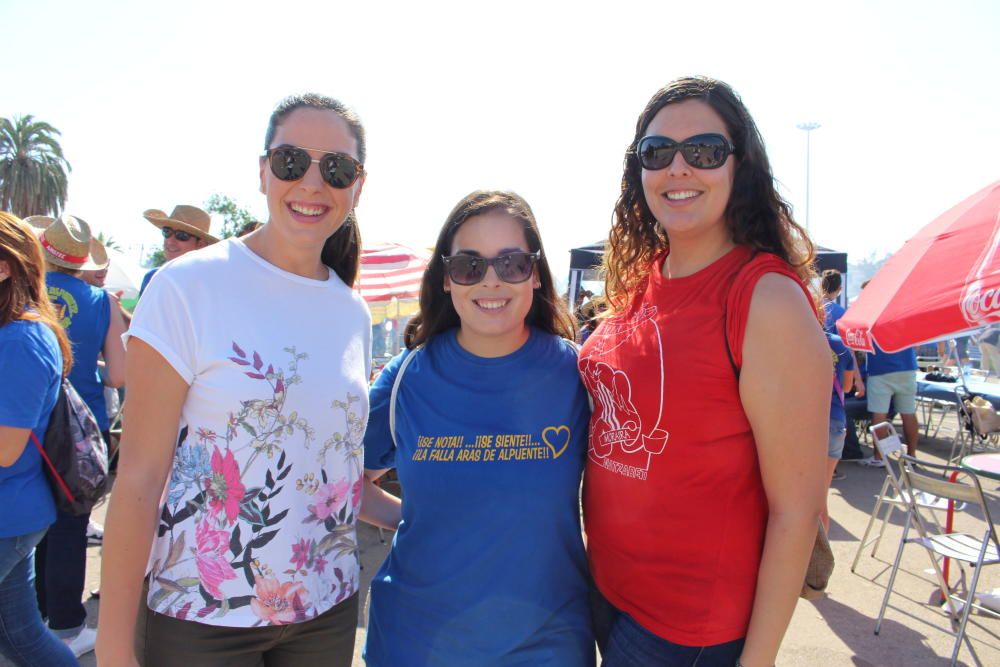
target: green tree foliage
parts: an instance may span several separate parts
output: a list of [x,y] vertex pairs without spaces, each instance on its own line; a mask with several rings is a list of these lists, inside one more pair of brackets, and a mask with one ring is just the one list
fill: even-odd
[[61,133],[48,123],[37,121],[30,114],[9,119],[0,117],[0,210],[6,210],[23,218],[30,215],[59,215],[64,207],[67,195],[69,164],[65,159],[57,138]]
[[890,255],[886,255],[880,258],[876,257],[876,253],[872,252],[869,256],[848,264],[847,283],[847,292],[849,299],[855,296],[861,291],[861,286],[864,282],[873,278],[878,271],[886,261]]
[[158,247],[149,252],[144,259],[143,265],[148,268],[158,267],[164,264],[166,260],[164,251],[162,247]]
[[212,194],[206,202],[206,212],[222,215],[224,222],[220,238],[227,238],[236,236],[248,225],[256,222],[256,218],[245,208],[238,205],[235,200],[225,195]]

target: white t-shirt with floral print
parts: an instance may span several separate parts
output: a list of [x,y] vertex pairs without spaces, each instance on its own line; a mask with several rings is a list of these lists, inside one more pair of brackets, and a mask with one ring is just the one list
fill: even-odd
[[246,627],[302,622],[321,614],[358,591],[358,553],[355,524],[360,501],[363,461],[362,438],[368,415],[371,319],[363,299],[331,271],[328,280],[318,281],[288,273],[263,260],[238,240],[228,240],[183,256],[158,271],[142,298],[127,334],[153,346],[190,385],[183,409],[171,476],[163,497],[157,534],[149,559],[149,608],[171,617],[219,626]]

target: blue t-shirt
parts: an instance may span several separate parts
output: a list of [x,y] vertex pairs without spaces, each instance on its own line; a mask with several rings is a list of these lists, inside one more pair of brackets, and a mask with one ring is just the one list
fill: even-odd
[[396,449],[389,428],[389,403],[392,386],[405,352],[391,360],[371,388],[369,421],[365,439],[365,468],[396,468],[404,491],[402,518],[387,559],[372,581],[365,660],[370,667],[488,665],[594,665],[594,643],[588,609],[588,572],[579,519],[579,488],[587,450],[588,400],[577,371],[575,347],[560,338],[533,329],[528,341],[514,353],[500,358],[480,358],[459,347],[456,328],[434,337],[407,366],[398,390],[396,406]]
[[918,368],[915,348],[910,348],[894,353],[886,353],[876,344],[874,354],[869,353],[866,360],[867,376],[874,376],[903,371],[916,371]]
[[101,430],[106,431],[110,424],[107,414],[103,383],[99,375],[97,362],[105,341],[110,323],[110,298],[104,290],[90,285],[78,278],[59,272],[48,272],[46,276],[48,295],[57,310],[57,315],[73,346],[74,363],[69,376],[70,382],[93,413]]
[[836,323],[845,313],[846,309],[838,303],[834,301],[824,301],[823,306],[825,314],[824,329],[827,333],[836,334]]
[[831,422],[846,423],[846,415],[844,407],[844,391],[842,380],[846,371],[854,370],[855,366],[853,353],[843,344],[841,337],[828,332],[826,336],[831,351],[834,370],[833,388],[831,400],[830,417]]
[[159,267],[154,267],[147,272],[142,279],[139,291],[139,297],[141,297],[148,285],[150,281],[159,269]]
[[[17,320],[0,327],[0,426],[32,429],[40,442],[44,439],[51,411],[55,405],[61,380],[62,357],[55,334],[45,325],[35,321]],[[11,467],[0,467],[0,539],[29,534],[48,527],[56,518],[55,503],[44,473],[44,463],[30,436],[22,453]]]

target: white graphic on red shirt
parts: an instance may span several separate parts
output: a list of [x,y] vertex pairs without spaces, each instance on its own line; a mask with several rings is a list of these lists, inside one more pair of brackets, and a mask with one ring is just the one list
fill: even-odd
[[[670,434],[661,427],[664,388],[662,339],[654,318],[657,311],[655,306],[645,305],[641,310],[627,319],[619,317],[609,319],[591,336],[586,356],[581,358],[580,365],[583,380],[595,403],[588,454],[591,460],[611,471],[630,477],[645,479],[653,457],[663,452]],[[633,338],[639,338],[648,350],[655,341],[655,349],[650,349],[649,365],[654,363],[659,372],[659,384],[656,398],[657,414],[654,424],[644,424],[635,404],[634,385],[625,371],[616,369],[600,359]],[[653,387],[642,387],[640,391],[652,390]]]

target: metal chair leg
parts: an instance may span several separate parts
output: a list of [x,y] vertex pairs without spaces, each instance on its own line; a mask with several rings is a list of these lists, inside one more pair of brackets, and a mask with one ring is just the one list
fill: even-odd
[[868,537],[877,515],[884,502],[885,494],[890,481],[887,476],[885,481],[876,501],[876,503],[871,513],[869,521],[858,547],[850,569],[854,572],[858,563],[861,553],[868,544]]
[[877,636],[880,632],[882,623],[895,580],[910,527],[911,517],[911,512],[907,510],[904,529],[897,552],[883,599],[874,632]]

